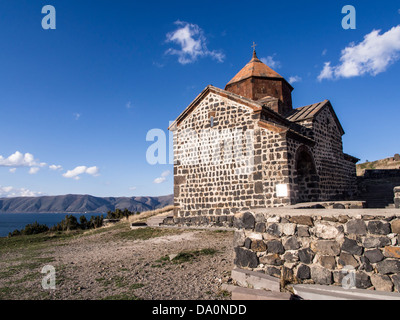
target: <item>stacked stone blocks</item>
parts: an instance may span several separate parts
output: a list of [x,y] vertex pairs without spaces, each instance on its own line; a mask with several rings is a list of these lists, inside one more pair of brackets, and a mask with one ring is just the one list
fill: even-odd
[[394,200],[395,208],[400,208],[400,186],[394,188]]
[[312,283],[326,285],[343,285],[344,278],[351,273],[354,277],[356,288],[373,289],[381,291],[393,291],[400,292],[400,213],[392,216],[375,214],[359,216],[353,213],[335,214],[320,216],[309,214],[298,214],[289,216],[260,213],[245,212],[244,214],[237,214],[234,219],[234,226],[239,229],[234,234],[235,266],[261,272],[281,279],[281,283],[287,284],[302,283]]

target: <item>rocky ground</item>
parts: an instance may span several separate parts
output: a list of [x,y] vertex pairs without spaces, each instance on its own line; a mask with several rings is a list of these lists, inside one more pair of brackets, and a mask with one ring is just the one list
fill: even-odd
[[[139,228],[131,231],[128,223],[120,223],[114,226],[91,231],[66,234],[25,236],[0,239],[0,299],[140,299],[229,299],[229,293],[220,290],[221,281],[228,280],[233,266],[232,232],[225,231]],[[41,272],[44,265],[53,265],[56,271],[56,290],[44,290],[41,284],[44,276]]]

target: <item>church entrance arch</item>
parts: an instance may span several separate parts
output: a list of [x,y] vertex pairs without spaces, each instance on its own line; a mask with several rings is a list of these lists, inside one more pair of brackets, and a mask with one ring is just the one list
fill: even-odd
[[318,201],[320,192],[319,185],[319,177],[317,173],[315,163],[312,154],[306,146],[302,145],[298,149],[296,153],[296,163],[297,185],[297,191],[296,202],[309,202]]

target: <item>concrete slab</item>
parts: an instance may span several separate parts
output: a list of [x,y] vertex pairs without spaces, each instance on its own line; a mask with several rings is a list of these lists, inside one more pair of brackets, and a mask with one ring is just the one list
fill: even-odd
[[302,298],[306,300],[400,300],[400,294],[398,293],[385,292],[362,289],[346,289],[342,287],[336,286],[312,285],[294,285],[293,288],[295,294]]
[[291,294],[289,293],[276,292],[261,290],[245,288],[237,287],[232,292],[232,300],[290,300],[291,298]]
[[277,278],[258,272],[237,268],[232,270],[231,276],[234,281],[241,287],[265,290],[276,292],[280,292],[280,280]]
[[231,285],[223,284],[221,289],[231,292],[232,296],[232,300],[290,300],[292,295],[289,293],[277,292],[255,289],[239,287]]

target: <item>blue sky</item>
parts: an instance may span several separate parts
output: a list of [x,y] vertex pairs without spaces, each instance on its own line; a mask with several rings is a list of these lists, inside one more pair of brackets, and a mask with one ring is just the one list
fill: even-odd
[[[193,3],[189,1],[66,1],[53,0],[45,1],[0,1],[0,107],[2,112],[0,131],[0,196],[79,193],[102,196],[164,195],[172,193],[172,165],[149,165],[146,160],[146,150],[152,143],[145,140],[147,132],[155,127],[167,131],[168,124],[209,84],[222,88],[251,58],[253,40],[257,43],[257,55],[292,83],[294,107],[298,107],[327,99],[331,101],[346,133],[343,138],[345,152],[369,161],[392,156],[400,151],[399,127],[400,111],[400,94],[398,78],[400,71],[400,3],[396,1],[251,1],[204,1]],[[56,30],[44,30],[41,25],[43,5],[53,5],[56,10]],[[348,3],[356,8],[356,30],[342,29],[342,7]]]

